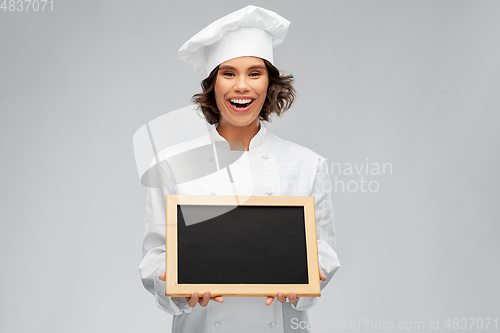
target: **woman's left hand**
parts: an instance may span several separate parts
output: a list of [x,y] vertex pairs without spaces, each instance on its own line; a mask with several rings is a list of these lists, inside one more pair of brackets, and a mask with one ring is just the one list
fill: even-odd
[[[290,303],[295,304],[297,303],[298,299],[294,293],[290,292],[288,296],[288,299]],[[279,302],[284,303],[286,302],[286,298],[282,292],[278,292],[276,296]],[[266,302],[265,302],[267,306],[271,305],[275,297],[271,296],[269,296],[266,300]],[[327,278],[321,270],[319,270],[320,280],[325,282]]]

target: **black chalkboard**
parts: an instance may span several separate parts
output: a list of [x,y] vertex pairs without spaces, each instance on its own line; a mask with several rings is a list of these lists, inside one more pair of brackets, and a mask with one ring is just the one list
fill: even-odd
[[313,197],[281,197],[275,196],[263,197],[253,196],[242,198],[231,196],[202,196],[166,195],[166,296],[189,296],[196,291],[200,292],[211,291],[212,295],[237,296],[275,296],[279,291],[286,295],[292,291],[298,296],[320,296],[319,272],[316,231]]
[[208,211],[221,208],[207,205],[185,206],[178,205],[178,283],[183,284],[297,284],[308,284],[307,259],[304,217],[303,207],[283,206],[239,206],[233,209],[226,207],[228,212],[206,221],[186,226],[182,213],[188,210],[195,210],[199,212],[188,213],[216,215]]

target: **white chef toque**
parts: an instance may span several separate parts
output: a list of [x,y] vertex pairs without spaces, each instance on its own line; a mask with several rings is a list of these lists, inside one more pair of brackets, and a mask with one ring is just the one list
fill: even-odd
[[248,6],[229,14],[210,24],[187,41],[178,51],[179,58],[196,70],[206,70],[208,76],[214,68],[225,61],[242,56],[254,56],[270,61],[274,66],[273,55],[273,47],[281,44],[287,33],[290,22],[274,12],[255,6]]

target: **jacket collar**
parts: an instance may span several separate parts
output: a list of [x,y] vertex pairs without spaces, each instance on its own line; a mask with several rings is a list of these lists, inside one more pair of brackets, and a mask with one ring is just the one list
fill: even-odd
[[[251,139],[249,146],[249,152],[251,152],[257,149],[262,147],[265,144],[267,136],[266,129],[262,121],[259,122],[260,128],[256,135]],[[211,137],[212,141],[219,141],[226,142],[227,144],[227,140],[219,134],[216,128],[218,124],[216,124],[211,126]],[[229,147],[228,143],[227,145],[223,146]]]

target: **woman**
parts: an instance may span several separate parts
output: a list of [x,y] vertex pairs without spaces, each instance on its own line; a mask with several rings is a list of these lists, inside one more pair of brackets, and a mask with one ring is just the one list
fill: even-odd
[[[208,76],[202,83],[203,92],[194,96],[193,101],[199,105],[207,122],[213,125],[210,135],[186,143],[161,153],[161,159],[180,151],[188,151],[204,145],[213,140],[226,142],[232,151],[240,144],[242,151],[242,159],[247,167],[239,168],[236,162],[231,167],[234,171],[230,181],[223,171],[183,184],[174,184],[174,177],[170,178],[166,187],[161,189],[148,189],[147,206],[148,215],[146,235],[144,241],[144,257],[139,268],[145,287],[154,294],[161,309],[174,315],[173,332],[194,332],[218,330],[224,332],[263,332],[268,331],[295,332],[302,327],[308,332],[308,324],[298,327],[297,323],[308,323],[307,309],[313,306],[317,299],[309,297],[297,298],[291,290],[288,299],[280,292],[265,299],[258,298],[218,297],[211,298],[210,291],[195,292],[191,297],[166,297],[164,265],[165,259],[164,230],[161,221],[165,221],[165,194],[215,195],[275,195],[315,196],[321,288],[325,287],[340,265],[334,249],[333,217],[326,160],[310,150],[267,133],[263,121],[268,121],[274,113],[278,115],[290,108],[296,95],[292,85],[293,76],[281,76],[273,64],[272,47],[281,43],[287,32],[289,22],[275,13],[255,6],[248,6],[213,23],[189,40],[179,51],[179,56],[195,69],[206,68]],[[275,295],[278,300],[273,302]]]

